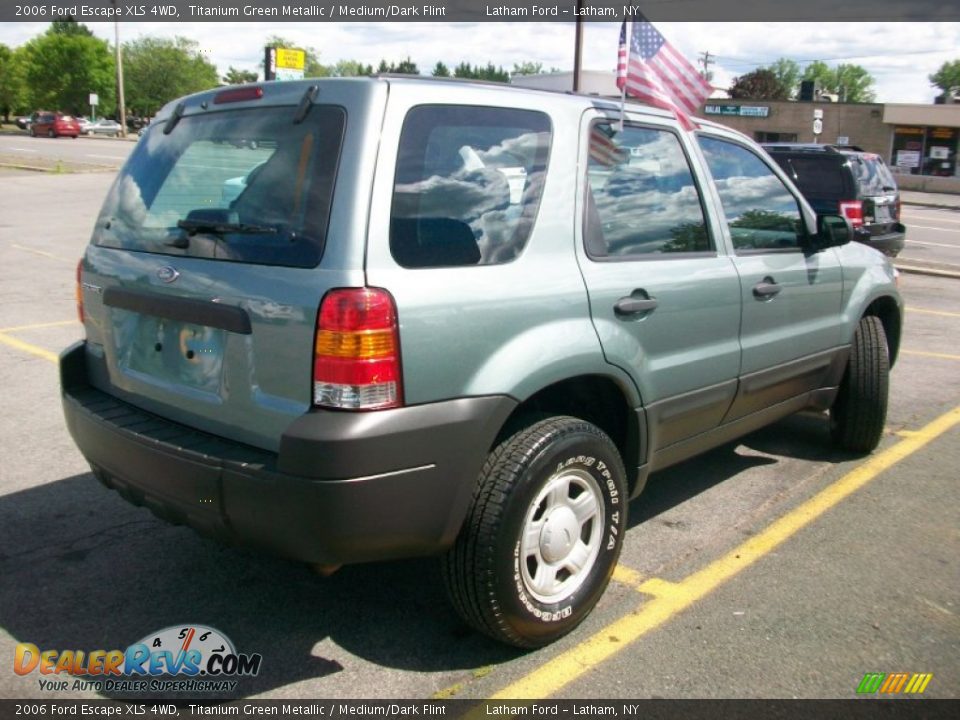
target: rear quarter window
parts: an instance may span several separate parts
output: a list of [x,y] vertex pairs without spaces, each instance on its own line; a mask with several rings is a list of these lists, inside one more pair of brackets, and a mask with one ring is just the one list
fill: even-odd
[[429,105],[412,108],[403,122],[391,209],[390,249],[395,260],[403,267],[418,268],[500,264],[513,260],[522,252],[529,238],[539,206],[551,142],[551,128],[548,116],[538,111],[472,106]]
[[843,168],[843,162],[838,158],[825,156],[821,157],[791,156],[776,155],[772,156],[784,170],[803,194],[808,197],[826,197],[839,198],[847,195],[851,192],[845,176],[847,171]]

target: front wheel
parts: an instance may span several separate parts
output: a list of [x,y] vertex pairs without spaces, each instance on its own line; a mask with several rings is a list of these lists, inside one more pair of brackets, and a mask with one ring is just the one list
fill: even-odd
[[844,450],[860,453],[868,453],[877,447],[882,436],[886,416],[889,386],[889,354],[885,332],[881,320],[874,316],[866,316],[861,319],[855,334],[847,368],[836,399],[830,411],[831,434],[835,444]]
[[483,468],[468,517],[454,546],[443,559],[442,567],[447,591],[456,610],[470,626],[502,642],[526,649],[543,646],[570,632],[589,614],[608,584],[621,550],[627,508],[625,471],[618,450],[608,436],[596,426],[574,417],[556,417],[537,422],[507,438],[494,449]]

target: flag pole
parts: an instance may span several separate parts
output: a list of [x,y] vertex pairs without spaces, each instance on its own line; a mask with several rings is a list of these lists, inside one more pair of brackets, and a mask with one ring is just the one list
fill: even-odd
[[[630,58],[632,47],[632,31],[633,21],[625,21],[625,38],[626,52],[625,65],[627,77],[629,75]],[[625,102],[626,96],[626,86],[627,84],[625,76],[621,92],[620,116],[618,132],[623,132],[624,128]]]

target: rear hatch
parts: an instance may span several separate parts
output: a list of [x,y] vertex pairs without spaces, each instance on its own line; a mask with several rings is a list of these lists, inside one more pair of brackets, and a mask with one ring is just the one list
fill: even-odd
[[864,225],[874,237],[895,232],[902,232],[903,228],[899,224],[899,196],[895,180],[889,169],[878,155],[867,153],[849,156],[850,167],[858,187],[858,196],[863,204]]
[[385,84],[371,81],[333,81],[311,90],[308,83],[287,82],[228,89],[195,96],[163,110],[137,145],[108,194],[82,265],[81,283],[91,383],[103,390],[165,418],[275,452],[284,428],[311,406],[311,379],[317,309],[324,294],[333,287],[363,285],[363,214],[358,211],[368,197],[374,162],[364,150],[363,133],[379,123],[386,92]]

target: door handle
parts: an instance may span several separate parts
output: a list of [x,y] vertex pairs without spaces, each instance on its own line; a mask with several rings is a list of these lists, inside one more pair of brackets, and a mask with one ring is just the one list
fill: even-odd
[[778,284],[770,277],[766,277],[759,283],[753,287],[753,294],[756,299],[761,300],[769,300],[781,292],[782,286]]
[[637,294],[621,298],[615,303],[614,308],[615,314],[620,317],[637,315],[650,312],[654,310],[658,307],[658,301],[654,298],[639,296]]

